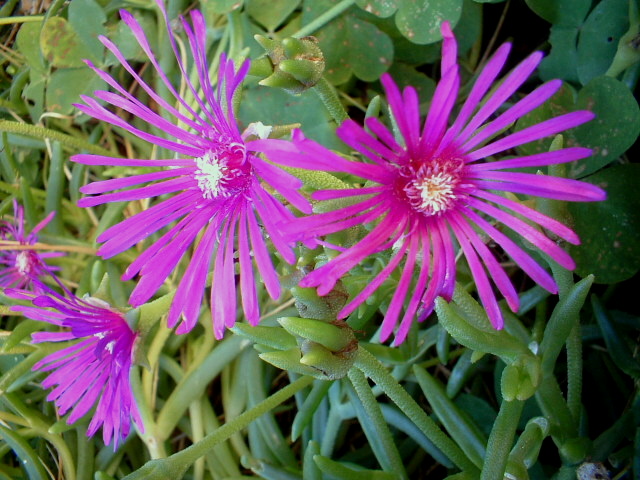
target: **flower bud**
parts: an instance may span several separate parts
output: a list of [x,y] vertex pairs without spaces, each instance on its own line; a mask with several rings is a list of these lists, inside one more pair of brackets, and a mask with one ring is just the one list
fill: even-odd
[[[298,94],[314,86],[321,79],[325,65],[324,58],[315,37],[291,38],[280,40],[271,39],[257,34],[254,38],[265,49],[267,56],[255,61],[251,74],[264,78],[258,83],[266,86],[282,88],[292,94]],[[265,58],[269,60],[270,66],[266,63]]]

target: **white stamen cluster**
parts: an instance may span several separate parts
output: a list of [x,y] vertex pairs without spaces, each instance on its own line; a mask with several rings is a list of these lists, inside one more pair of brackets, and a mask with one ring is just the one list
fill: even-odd
[[223,189],[222,184],[225,177],[225,168],[214,155],[213,152],[208,151],[204,156],[195,159],[197,170],[194,176],[198,182],[198,186],[202,192],[204,198],[209,199],[217,198]]
[[437,164],[434,166],[422,166],[415,175],[414,179],[406,185],[405,191],[413,208],[427,216],[431,216],[440,214],[448,210],[453,204],[458,197],[456,189],[460,181],[460,170],[459,165],[447,165],[443,167]]
[[205,199],[212,199],[222,196],[228,196],[230,192],[227,191],[227,183],[242,173],[236,168],[244,163],[246,153],[244,145],[236,142],[227,145],[218,152],[211,150],[207,151],[204,155],[195,159],[197,169],[194,176]]
[[29,273],[31,269],[31,263],[30,256],[28,251],[20,251],[16,256],[15,262],[15,266],[21,275],[25,275]]

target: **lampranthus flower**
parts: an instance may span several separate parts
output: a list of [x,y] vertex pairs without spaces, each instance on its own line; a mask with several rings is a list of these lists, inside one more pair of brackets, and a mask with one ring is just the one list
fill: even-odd
[[[139,23],[127,11],[121,11],[121,18],[131,31],[167,90],[176,99],[176,106],[165,100],[135,71],[118,48],[107,38],[100,39],[144,92],[164,111],[162,116],[132,95],[109,74],[88,64],[115,92],[96,91],[94,95],[99,100],[129,114],[167,134],[167,138],[143,131],[110,111],[93,98],[83,97],[85,104],[76,105],[83,112],[97,119],[119,127],[161,148],[175,152],[176,159],[125,159],[91,155],[75,155],[72,160],[82,164],[136,167],[147,167],[144,173],[125,178],[94,182],[82,188],[82,192],[93,196],[80,199],[79,205],[89,207],[105,203],[158,198],[151,207],[106,230],[96,240],[104,243],[97,253],[105,258],[112,257],[168,226],[168,231],[143,252],[126,270],[123,280],[141,276],[129,300],[132,305],[139,306],[151,298],[191,246],[195,245],[190,262],[181,277],[168,317],[168,325],[173,326],[180,321],[177,333],[187,333],[196,324],[204,295],[208,273],[212,270],[211,306],[215,336],[221,338],[225,328],[233,325],[236,318],[236,293],[235,264],[239,264],[241,300],[245,316],[252,325],[257,324],[260,316],[254,265],[272,298],[278,298],[281,292],[277,275],[265,242],[265,235],[284,259],[292,264],[295,260],[291,245],[285,242],[275,225],[295,218],[272,192],[276,192],[298,209],[311,213],[310,205],[298,191],[302,182],[260,157],[261,150],[252,146],[252,138],[263,138],[261,146],[280,141],[267,139],[270,127],[254,123],[241,135],[234,116],[232,100],[250,65],[246,62],[236,71],[231,60],[221,55],[216,86],[212,85],[208,70],[210,63],[206,56],[206,27],[200,11],[191,10],[191,24],[181,17],[181,23],[188,40],[188,56],[193,62],[184,62],[173,32],[167,23],[168,34],[187,92],[192,96],[192,100],[181,95],[160,66]],[[188,73],[191,67],[195,68],[198,82],[192,83]],[[162,3],[158,2],[166,21],[166,12]],[[266,190],[261,181],[269,185],[272,190]],[[157,169],[149,174],[148,167]]]
[[65,255],[61,252],[50,252],[27,249],[23,247],[36,244],[38,240],[37,234],[54,218],[56,212],[52,212],[39,222],[31,232],[27,234],[25,228],[24,209],[14,198],[14,217],[13,221],[5,220],[0,220],[0,286],[27,289],[38,291],[42,281],[46,275],[59,270],[59,267],[45,263],[46,259]]
[[498,329],[503,328],[503,318],[492,287],[492,281],[514,312],[519,306],[518,295],[504,269],[480,236],[480,231],[497,244],[535,281],[550,292],[558,292],[553,277],[493,223],[507,227],[566,268],[574,269],[574,261],[556,242],[545,235],[540,227],[573,244],[579,244],[578,236],[563,224],[532,209],[508,195],[503,196],[492,191],[570,201],[596,201],[605,199],[605,193],[594,185],[569,179],[508,171],[513,168],[545,166],[573,161],[591,156],[590,149],[576,147],[497,161],[486,161],[489,157],[585,123],[595,116],[589,111],[578,111],[555,117],[519,131],[495,138],[522,116],[544,103],[561,87],[558,79],[544,84],[510,106],[502,106],[519,88],[540,62],[543,54],[535,52],[513,69],[495,89],[488,94],[506,61],[511,45],[503,44],[484,67],[452,125],[447,126],[458,95],[460,79],[456,62],[457,44],[448,23],[444,23],[441,76],[421,132],[418,96],[414,88],[408,87],[401,93],[389,75],[382,77],[390,109],[402,138],[402,143],[376,117],[365,120],[370,133],[349,119],[337,131],[340,138],[371,162],[349,161],[297,133],[297,151],[288,153],[289,165],[302,168],[347,173],[363,179],[368,183],[362,188],[317,191],[312,196],[317,200],[353,198],[353,205],[301,219],[287,228],[299,240],[330,234],[361,224],[375,224],[364,238],[303,278],[301,287],[317,287],[319,295],[327,294],[344,274],[371,255],[387,250],[392,251],[388,263],[339,313],[340,318],[346,317],[368,298],[397,269],[401,269],[399,281],[387,308],[380,332],[381,341],[385,341],[397,327],[403,304],[409,299],[395,335],[395,345],[403,342],[414,319],[423,320],[432,312],[436,296],[451,300],[456,276],[455,241],[459,245],[474,278],[479,296],[493,326]]
[[66,423],[72,424],[85,415],[96,404],[95,411],[87,430],[87,436],[93,436],[101,426],[104,443],[108,445],[113,441],[115,450],[119,442],[130,433],[132,419],[141,431],[143,426],[130,384],[130,375],[137,335],[128,324],[123,314],[102,300],[87,296],[81,299],[66,291],[64,296],[44,286],[42,295],[21,290],[8,289],[4,292],[11,298],[30,301],[32,305],[12,305],[11,310],[22,312],[28,318],[61,327],[64,331],[32,333],[33,343],[76,341],[70,345],[47,356],[34,365],[34,370],[50,372],[41,385],[46,389],[53,387],[46,400],[54,402],[61,416],[71,411]]

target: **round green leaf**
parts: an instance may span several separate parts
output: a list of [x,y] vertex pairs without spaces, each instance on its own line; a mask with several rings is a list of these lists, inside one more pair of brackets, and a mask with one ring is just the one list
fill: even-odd
[[78,102],[80,94],[88,94],[100,88],[104,87],[104,83],[92,70],[85,66],[81,68],[62,68],[57,70],[52,73],[48,81],[46,91],[46,105],[48,111],[68,115],[75,109],[71,104]]
[[106,15],[98,3],[94,0],[75,0],[69,4],[69,23],[80,39],[83,45],[90,51],[92,59],[101,60],[103,56],[104,47],[97,37],[105,34],[106,30],[103,25],[106,20]]
[[442,39],[440,29],[443,21],[450,21],[452,28],[456,25],[460,17],[462,10],[462,0],[398,0],[398,11],[395,18],[396,24],[401,33],[413,43],[422,44],[428,44],[436,42]]
[[590,158],[573,163],[571,176],[575,178],[593,173],[614,160],[628,149],[633,144],[640,133],[640,109],[634,97],[625,85],[614,78],[603,76],[594,79],[579,92],[576,109],[585,109],[590,110],[596,114],[596,118],[592,121],[578,127],[573,131],[575,140],[579,145],[592,148],[595,154]]
[[[595,113],[595,119],[580,126],[562,133],[565,139],[565,146],[581,146],[593,149],[593,156],[569,164],[569,177],[574,178],[581,178],[594,172],[612,162],[627,150],[634,142],[640,133],[640,110],[636,101],[626,86],[619,81],[610,77],[602,76],[593,80],[578,93],[577,101],[574,105],[572,89],[565,84],[557,94],[544,104],[520,119],[517,124],[517,131],[558,115],[577,110],[589,110]],[[548,151],[552,138],[545,138],[519,147],[518,151],[522,156]]]
[[377,16],[383,18],[389,17],[395,13],[397,9],[397,0],[355,0],[357,5],[364,10]]
[[640,235],[640,197],[637,193],[637,186],[640,182],[640,164],[625,164],[606,169],[584,179],[605,189],[608,197],[606,201],[589,203],[571,203],[568,208],[574,218],[574,228],[582,240],[582,244],[570,247],[570,252],[577,264],[576,272],[582,276],[594,273],[596,282],[608,284],[622,281],[631,277],[640,269],[640,245],[637,240]]
[[604,0],[598,4],[587,18],[580,31],[577,52],[578,59],[577,72],[581,83],[585,84],[594,78],[605,73],[608,69],[618,48],[619,41],[629,27],[628,12],[629,0]]
[[68,22],[68,21],[61,17],[49,17],[45,23],[40,36],[40,46],[46,60],[53,66],[58,68],[71,67],[79,67],[84,66],[83,59],[92,58],[91,52],[84,44],[81,38]]
[[335,126],[331,123],[330,118],[323,104],[315,92],[309,90],[299,95],[294,96],[280,89],[264,87],[254,87],[245,90],[239,112],[239,118],[244,125],[259,121],[266,125],[281,125],[295,123],[300,123],[306,136],[315,140],[332,149],[344,149],[344,145],[340,142],[335,134]]
[[572,25],[577,27],[582,21],[588,13],[591,6],[592,0],[525,0],[526,4],[538,15],[542,18],[555,25],[560,24],[565,26]]
[[24,55],[25,59],[32,71],[43,72],[45,71],[45,67],[38,39],[39,38],[42,25],[38,23],[23,23],[17,35],[16,42],[19,51]]

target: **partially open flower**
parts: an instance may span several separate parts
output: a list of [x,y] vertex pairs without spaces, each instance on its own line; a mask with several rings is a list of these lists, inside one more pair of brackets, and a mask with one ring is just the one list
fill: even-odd
[[50,373],[42,383],[43,388],[54,387],[47,397],[48,401],[54,401],[60,415],[71,412],[66,422],[72,424],[85,415],[96,405],[95,411],[86,434],[91,437],[102,426],[104,443],[109,444],[114,441],[114,451],[119,442],[129,434],[132,419],[139,429],[144,428],[131,388],[130,373],[137,335],[127,323],[122,313],[114,309],[102,300],[88,296],[81,299],[68,292],[63,296],[43,286],[43,294],[39,295],[21,290],[7,289],[5,293],[11,298],[31,301],[32,306],[18,305],[11,307],[14,311],[22,312],[26,317],[61,327],[62,331],[32,333],[33,343],[72,341],[76,342],[46,357],[34,365],[34,369]]

